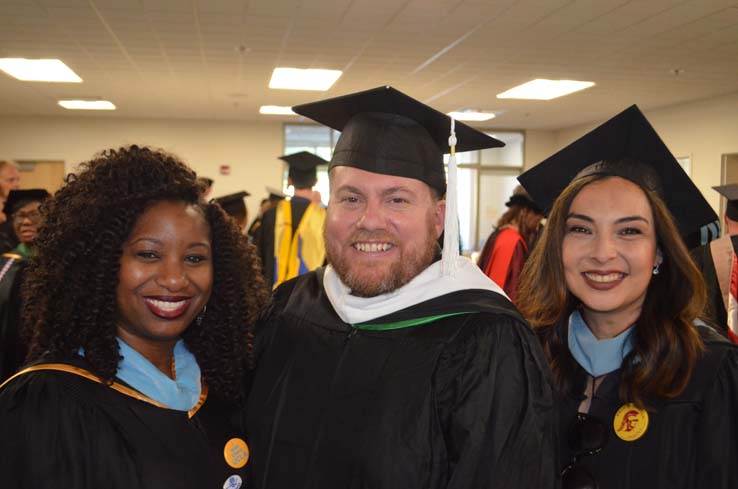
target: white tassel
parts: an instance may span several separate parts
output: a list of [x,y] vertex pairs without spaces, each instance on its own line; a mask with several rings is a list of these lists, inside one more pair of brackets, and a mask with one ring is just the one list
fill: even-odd
[[455,153],[455,148],[457,141],[455,133],[455,120],[451,117],[451,133],[449,138],[450,154],[448,165],[448,171],[444,231],[444,238],[442,260],[442,275],[452,277],[456,275],[457,265],[459,254],[459,233],[457,205],[457,169]]

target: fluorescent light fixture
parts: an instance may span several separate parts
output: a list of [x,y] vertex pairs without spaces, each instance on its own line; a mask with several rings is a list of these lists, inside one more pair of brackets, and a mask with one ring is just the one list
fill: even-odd
[[116,106],[109,101],[103,100],[60,100],[58,104],[66,109],[77,110],[115,110]]
[[265,105],[260,107],[259,112],[260,114],[273,115],[296,115],[289,106],[283,106]]
[[339,70],[305,69],[289,68],[284,67],[280,68],[275,68],[269,83],[269,88],[276,89],[327,91],[343,73]]
[[450,112],[446,115],[448,115],[456,120],[461,121],[469,121],[473,122],[478,121],[486,121],[496,117],[495,113],[489,112],[483,112],[468,110],[466,111],[460,111]]
[[497,98],[523,99],[544,100],[549,100],[573,93],[593,86],[596,83],[587,81],[535,79],[499,94],[497,94]]
[[79,83],[83,81],[80,77],[60,60],[56,59],[35,59],[13,58],[0,58],[0,69],[15,78],[24,81],[60,82]]

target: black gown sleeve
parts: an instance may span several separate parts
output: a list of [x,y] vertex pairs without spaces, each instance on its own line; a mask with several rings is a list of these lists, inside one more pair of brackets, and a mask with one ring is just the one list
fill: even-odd
[[12,276],[9,271],[4,280],[12,280],[7,296],[0,296],[0,384],[18,371],[24,363],[28,350],[27,340],[22,321],[22,306],[21,287],[27,263],[25,260],[18,260],[12,266],[15,270]]
[[258,237],[257,246],[258,252],[261,259],[263,271],[267,285],[271,288],[274,282],[274,233],[276,214],[276,208],[271,208],[264,213],[261,224]]
[[557,418],[554,400],[554,392],[547,364],[540,347],[529,327],[511,318],[487,314],[470,315],[468,328],[473,328],[473,333],[445,352],[440,361],[438,372],[438,405],[445,434],[450,468],[448,489],[459,489],[493,487],[513,487],[521,489],[545,489],[555,487],[557,459]]
[[705,393],[697,436],[696,480],[690,487],[725,489],[738,487],[738,348],[732,347],[727,354],[715,380]]
[[4,487],[18,487],[39,489],[108,487],[123,488],[144,487],[129,452],[135,448],[125,446],[120,431],[126,429],[107,416],[68,382],[61,375],[50,372],[34,372],[13,380],[0,391],[0,474]]
[[707,289],[707,301],[703,313],[706,319],[714,325],[723,336],[727,337],[727,313],[725,309],[723,297],[718,281],[714,263],[710,249],[710,244],[697,247],[691,251],[692,258],[704,278]]

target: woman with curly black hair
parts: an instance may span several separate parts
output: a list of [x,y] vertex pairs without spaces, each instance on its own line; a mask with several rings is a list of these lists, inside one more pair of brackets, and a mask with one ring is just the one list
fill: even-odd
[[184,488],[239,487],[249,453],[237,422],[243,373],[250,362],[251,325],[268,296],[254,250],[218,205],[201,203],[195,173],[169,154],[135,146],[101,153],[96,159],[82,164],[78,174],[68,176],[66,184],[44,208],[46,220],[37,238],[38,254],[30,264],[24,288],[25,304],[24,319],[32,334],[30,366],[9,380],[0,391],[0,475],[9,485],[35,488],[58,487]]

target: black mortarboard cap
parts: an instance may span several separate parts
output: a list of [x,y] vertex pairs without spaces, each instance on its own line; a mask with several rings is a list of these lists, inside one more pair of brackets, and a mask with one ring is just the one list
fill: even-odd
[[730,220],[738,221],[738,184],[729,184],[727,185],[711,187],[727,199],[727,201],[725,213]]
[[198,180],[202,182],[205,186],[210,187],[213,185],[214,181],[212,178],[206,177],[198,177]]
[[296,153],[278,157],[287,163],[289,167],[288,175],[293,181],[297,187],[312,186],[317,174],[316,166],[327,165],[329,162],[310,152],[303,151]]
[[509,199],[505,204],[508,208],[517,205],[517,206],[530,209],[537,213],[541,214],[543,213],[539,206],[533,201],[525,190],[520,184],[514,190],[512,195]]
[[286,196],[281,190],[276,189],[272,187],[267,186],[265,188],[269,195],[268,194],[268,199],[271,201],[285,200]]
[[278,157],[287,163],[291,169],[295,169],[305,171],[313,170],[318,166],[323,165],[327,165],[329,162],[318,156],[308,151],[304,151],[296,153]]
[[521,175],[517,178],[535,201],[548,213],[557,197],[572,180],[591,174],[604,174],[623,177],[657,192],[672,214],[682,236],[689,247],[705,243],[719,234],[717,215],[682,168],[637,106],[633,105]]
[[238,192],[212,199],[222,207],[225,212],[234,217],[242,217],[246,215],[246,207],[243,199],[251,194],[245,191]]
[[[451,126],[450,117],[388,86],[383,87],[293,107],[293,111],[342,132],[334,150],[329,169],[339,166],[349,166],[371,172],[412,178],[423,181],[443,195],[446,187],[443,154],[451,152],[448,143]],[[456,121],[457,152],[504,146],[504,143],[462,123]]]
[[3,211],[5,215],[9,217],[20,208],[29,203],[35,201],[43,201],[50,197],[50,193],[44,189],[25,189],[23,190],[11,190],[4,204]]

